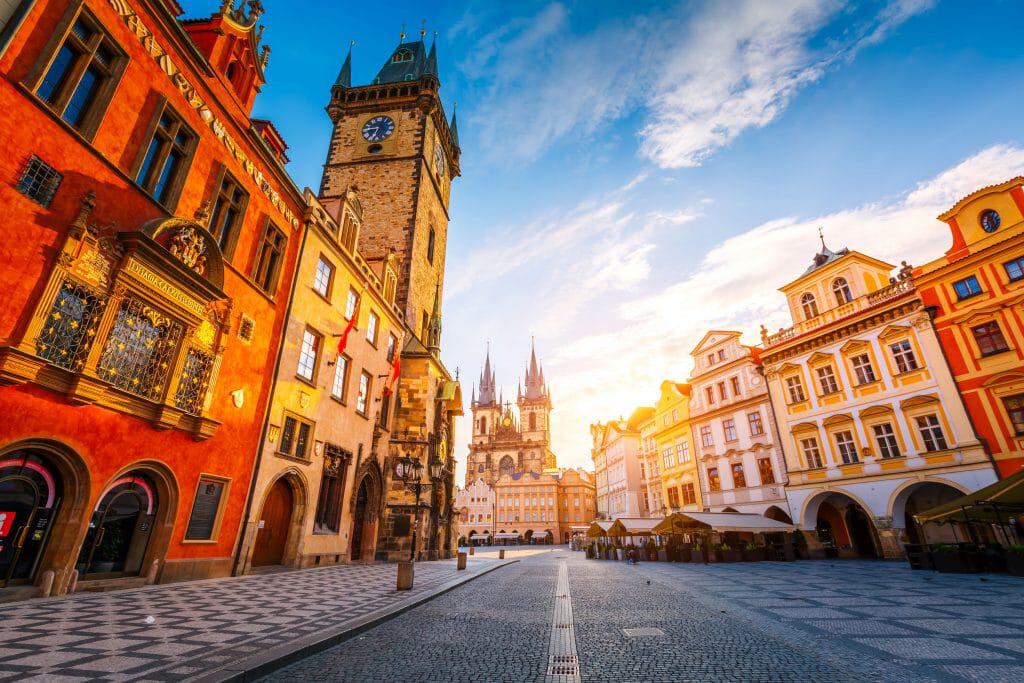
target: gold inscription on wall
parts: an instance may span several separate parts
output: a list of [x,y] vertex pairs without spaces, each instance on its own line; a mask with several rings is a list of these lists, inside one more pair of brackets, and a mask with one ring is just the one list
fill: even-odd
[[123,270],[141,280],[155,290],[199,316],[203,316],[205,309],[201,303],[155,273],[136,260],[130,258]]

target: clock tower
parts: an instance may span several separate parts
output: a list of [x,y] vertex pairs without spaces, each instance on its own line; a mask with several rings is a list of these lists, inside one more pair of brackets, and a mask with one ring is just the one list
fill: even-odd
[[370,84],[354,87],[351,82],[351,49],[332,88],[327,111],[334,125],[320,189],[320,198],[328,207],[341,200],[349,188],[358,189],[363,211],[359,250],[372,265],[394,256],[401,267],[395,300],[404,312],[408,328],[425,345],[429,345],[436,288],[443,287],[451,181],[460,175],[458,132],[454,114],[448,121],[438,94],[440,88],[435,43],[428,51],[422,39],[406,42],[404,35]]

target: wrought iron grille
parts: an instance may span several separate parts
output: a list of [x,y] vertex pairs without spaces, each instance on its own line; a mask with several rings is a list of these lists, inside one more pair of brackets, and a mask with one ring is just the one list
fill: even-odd
[[62,180],[62,175],[34,154],[28,161],[18,182],[18,191],[45,207],[49,206]]
[[173,362],[175,351],[183,330],[182,325],[137,299],[127,298],[121,304],[98,366],[99,376],[120,388],[150,400],[160,400]]
[[189,349],[186,355],[175,396],[175,405],[186,412],[197,415],[201,413],[209,382],[214,359],[212,355],[196,349]]
[[38,356],[57,366],[76,372],[81,370],[95,337],[105,299],[87,287],[70,280],[65,280],[58,291],[52,307],[36,340],[36,352]]

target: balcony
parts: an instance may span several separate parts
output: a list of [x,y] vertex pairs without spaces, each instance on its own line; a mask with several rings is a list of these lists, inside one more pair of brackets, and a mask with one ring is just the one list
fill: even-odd
[[905,278],[894,282],[887,286],[853,300],[847,303],[825,311],[813,318],[801,321],[788,328],[783,328],[774,333],[770,333],[762,326],[761,334],[763,346],[767,348],[783,343],[809,332],[828,325],[885,302],[900,298],[915,290],[912,278]]

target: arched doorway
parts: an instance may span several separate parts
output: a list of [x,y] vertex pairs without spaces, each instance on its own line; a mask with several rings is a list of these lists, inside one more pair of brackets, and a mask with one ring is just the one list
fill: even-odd
[[789,514],[777,506],[772,505],[764,513],[765,517],[788,524],[793,524],[792,520]]
[[906,541],[911,544],[938,543],[955,543],[970,539],[972,534],[961,524],[956,522],[940,525],[933,524],[928,527],[926,535],[914,518],[915,515],[957,499],[964,495],[962,491],[944,482],[929,481],[916,483],[901,491],[894,499],[892,511],[893,527],[905,526]]
[[846,507],[845,518],[854,551],[858,557],[867,558],[879,558],[878,545],[875,540],[873,526],[865,511],[857,504],[852,502]]
[[352,526],[350,559],[354,561],[369,559],[373,551],[374,541],[373,518],[371,505],[373,501],[372,482],[370,476],[364,476],[361,481],[355,501],[355,505]]
[[63,496],[62,480],[58,471],[41,452],[28,449],[0,456],[0,587],[31,583],[35,577]]
[[861,505],[847,494],[836,492],[827,492],[813,498],[805,508],[804,529],[812,524],[827,556],[873,558],[880,557],[880,546],[872,521]]
[[275,481],[268,492],[260,515],[252,558],[252,567],[280,565],[283,563],[288,540],[294,506],[294,497],[292,489],[284,476]]
[[114,480],[102,494],[90,520],[88,529],[77,560],[76,567],[82,580],[137,576],[142,573],[144,557],[152,535],[160,503],[155,484],[146,473],[140,470],[132,470]]

